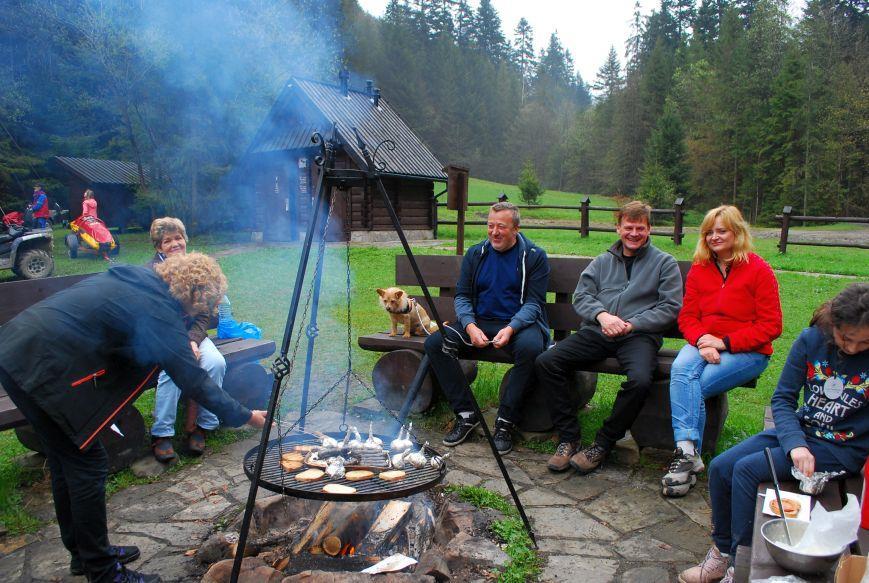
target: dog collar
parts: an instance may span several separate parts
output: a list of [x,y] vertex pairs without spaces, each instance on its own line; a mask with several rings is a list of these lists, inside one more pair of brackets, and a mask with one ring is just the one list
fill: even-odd
[[415,299],[409,297],[408,301],[407,308],[403,310],[394,313],[401,314],[405,314],[410,312],[413,308],[415,303]]

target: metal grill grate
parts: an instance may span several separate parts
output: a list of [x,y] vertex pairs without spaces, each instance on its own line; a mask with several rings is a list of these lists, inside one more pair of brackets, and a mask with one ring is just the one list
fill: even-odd
[[[334,480],[327,477],[313,482],[300,482],[295,480],[293,476],[309,468],[303,466],[298,470],[288,472],[283,469],[280,463],[282,453],[290,451],[297,445],[320,445],[320,438],[307,434],[297,434],[270,441],[268,444],[258,485],[271,491],[301,498],[338,501],[373,501],[406,497],[429,489],[441,482],[447,471],[445,463],[439,470],[428,465],[419,469],[407,466],[402,469],[406,472],[406,477],[400,481],[388,482],[379,478],[376,471],[373,478],[360,481],[351,481],[346,479]],[[243,465],[245,473],[253,481],[256,458],[260,447],[254,447],[245,456]],[[322,491],[323,486],[328,483],[348,485],[356,489],[354,494],[330,494]],[[382,455],[363,453],[362,463],[371,466],[383,466],[384,471],[388,469]],[[430,447],[425,447],[423,451],[427,459],[439,454]],[[380,435],[381,440],[388,444],[390,438]],[[339,433],[332,436],[340,439]]]

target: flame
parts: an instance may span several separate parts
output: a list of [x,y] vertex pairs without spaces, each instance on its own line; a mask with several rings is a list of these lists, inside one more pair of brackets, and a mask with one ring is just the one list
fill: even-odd
[[355,554],[355,548],[352,544],[348,543],[344,545],[344,546],[339,553],[339,556],[351,556]]

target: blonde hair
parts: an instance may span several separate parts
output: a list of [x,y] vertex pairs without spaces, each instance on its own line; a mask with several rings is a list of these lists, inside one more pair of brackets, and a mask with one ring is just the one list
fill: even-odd
[[707,263],[713,260],[713,253],[706,243],[706,235],[712,231],[715,222],[719,217],[725,227],[734,233],[734,240],[732,258],[733,262],[747,262],[749,253],[753,252],[752,236],[750,232],[749,225],[737,207],[729,205],[722,205],[707,212],[701,224],[699,236],[693,259],[694,263]]
[[155,266],[156,273],[166,282],[169,287],[170,294],[184,306],[185,310],[192,314],[205,313],[213,313],[214,309],[226,293],[228,285],[227,280],[215,259],[203,254],[194,252],[188,254],[170,256],[163,262]]
[[187,242],[188,238],[185,227],[182,221],[173,217],[161,217],[153,220],[150,229],[150,237],[155,248],[159,248],[165,235],[172,233],[180,233]]
[[622,206],[615,214],[615,224],[620,226],[623,219],[627,219],[636,222],[644,219],[648,226],[651,226],[651,207],[640,201],[631,201]]

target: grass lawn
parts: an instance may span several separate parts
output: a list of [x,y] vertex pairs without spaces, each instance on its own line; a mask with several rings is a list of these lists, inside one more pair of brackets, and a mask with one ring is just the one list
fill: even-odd
[[[782,256],[777,253],[774,240],[758,240],[757,249],[778,271],[785,322],[784,333],[774,344],[776,351],[755,389],[736,389],[730,395],[730,414],[719,449],[724,449],[761,429],[763,408],[769,401],[790,344],[807,323],[814,308],[859,277],[869,277],[869,254],[866,250],[799,247]],[[330,245],[327,249],[319,312],[319,335],[316,339],[311,404],[321,397],[347,371],[348,353],[354,369],[367,383],[378,354],[357,348],[354,337],[376,330],[386,330],[389,320],[377,304],[375,289],[394,283],[394,257],[402,252],[400,247],[353,245],[350,252],[350,292],[351,338],[348,346],[347,323],[346,265],[344,245]],[[235,318],[258,324],[266,337],[281,343],[298,262],[298,246],[238,247],[238,235],[194,237],[187,248],[216,255],[230,282],[229,294]],[[33,530],[37,525],[21,502],[20,484],[34,477],[25,475],[11,459],[24,452],[11,431],[0,432],[0,519],[12,533]],[[532,231],[530,236],[551,254],[594,256],[614,242],[615,234],[595,233],[583,240],[574,232]],[[290,357],[297,353],[296,366],[285,382],[280,407],[287,418],[296,419],[307,340],[296,333],[290,344]],[[584,436],[592,437],[609,410],[621,378],[602,374],[591,409],[581,415]],[[87,255],[70,261],[62,244],[65,230],[55,230],[56,276],[105,270],[109,264]],[[495,405],[500,379],[507,366],[482,362],[473,390],[483,406]],[[153,253],[147,233],[126,233],[120,236],[122,248],[119,261],[142,265]],[[471,200],[494,200],[501,188],[505,189],[512,200],[519,200],[515,188],[472,179]],[[655,244],[681,259],[690,259],[697,234],[688,234],[686,243],[677,248],[665,237],[655,237]],[[441,228],[442,245],[415,248],[419,254],[453,253],[455,229]],[[551,204],[578,204],[579,194],[547,192],[542,201]],[[450,418],[443,403],[421,422],[439,429]],[[343,384],[337,387],[319,406],[340,410],[343,403]],[[148,423],[153,406],[153,391],[148,391],[136,402]],[[466,241],[472,243],[485,237],[484,229],[476,226],[467,230]],[[350,397],[351,402],[369,396],[367,389],[354,382]],[[114,477],[113,489],[132,482],[129,472]],[[605,197],[593,197],[593,204],[613,206],[615,202]],[[306,294],[299,309],[298,331],[306,313]],[[11,271],[0,272],[0,281],[11,278]],[[601,213],[600,222],[612,221],[608,213]],[[832,277],[828,274],[840,274],[853,277]],[[310,274],[304,290],[309,290]]]

